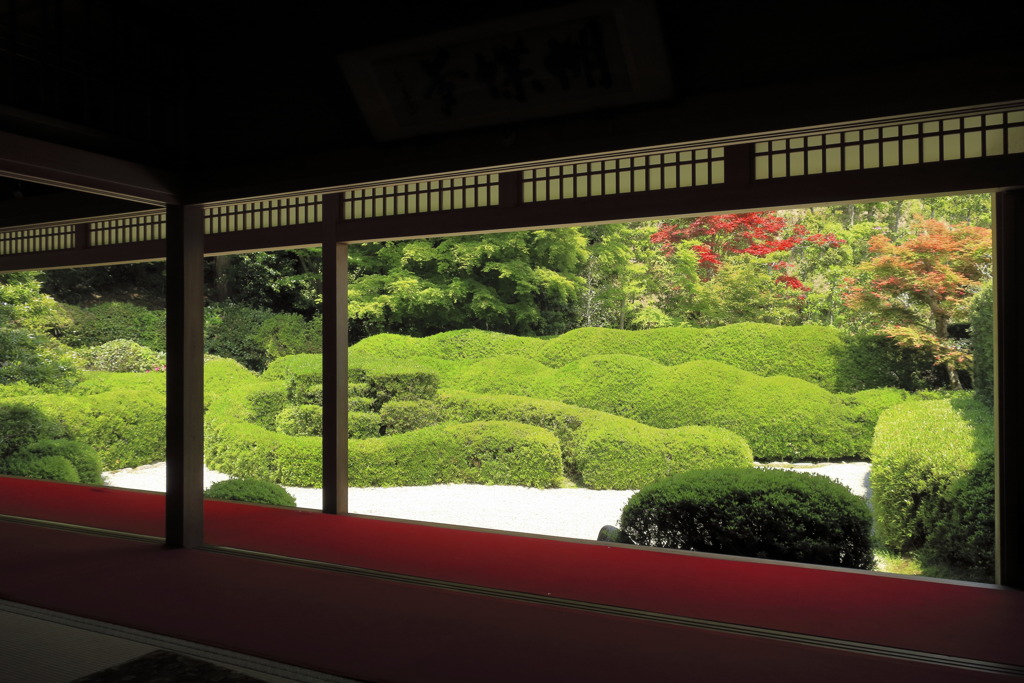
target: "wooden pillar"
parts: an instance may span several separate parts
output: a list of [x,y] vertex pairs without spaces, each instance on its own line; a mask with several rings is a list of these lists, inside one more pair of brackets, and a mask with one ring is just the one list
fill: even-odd
[[166,219],[167,323],[167,398],[166,415],[167,449],[166,545],[173,548],[189,548],[201,545],[203,538],[203,212],[200,206],[168,206]]
[[1018,589],[1024,588],[1024,464],[1020,455],[1024,434],[1019,417],[1021,400],[1017,389],[1010,379],[1024,371],[1024,365],[1019,350],[1019,340],[1010,337],[1011,322],[1016,316],[1015,305],[1020,299],[1022,278],[1017,269],[1016,260],[1020,258],[1020,242],[1016,235],[1024,229],[1024,189],[997,192],[993,201],[996,232],[995,266],[995,394],[997,433],[996,490],[996,583]]
[[339,194],[324,195],[323,214],[324,232],[322,252],[323,258],[322,279],[323,349],[323,512],[330,514],[344,514],[348,512],[348,408],[347,349],[348,345],[347,322],[347,263],[348,245],[337,242],[341,203]]

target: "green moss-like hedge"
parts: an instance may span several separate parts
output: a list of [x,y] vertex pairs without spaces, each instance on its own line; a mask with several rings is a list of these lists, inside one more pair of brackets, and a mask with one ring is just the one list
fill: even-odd
[[60,427],[60,436],[85,443],[95,449],[105,471],[142,465],[164,460],[166,448],[165,419],[165,399],[162,393],[142,390],[118,390],[80,396],[43,394],[17,398],[18,402],[35,406]]
[[487,395],[451,390],[441,395],[442,411],[446,419],[461,421],[488,419],[508,420],[542,427],[552,432],[559,439],[566,467],[566,474],[588,488],[599,489],[635,489],[675,472],[714,467],[751,465],[751,451],[743,438],[729,431],[713,427],[682,427],[671,429],[655,428],[624,418],[555,401],[517,396]]
[[868,421],[862,409],[851,407],[849,399],[829,392],[808,382],[790,377],[763,377],[716,361],[693,361],[669,368],[637,356],[621,355],[590,356],[556,369],[543,369],[526,376],[527,365],[519,365],[519,372],[503,381],[505,376],[484,372],[474,374],[475,366],[467,367],[455,385],[475,392],[519,394],[544,398],[619,415],[653,427],[707,426],[724,428],[745,438],[758,460],[772,461],[849,459],[868,455],[873,424]]
[[850,392],[893,385],[908,389],[918,388],[930,370],[930,361],[897,348],[885,337],[868,335],[852,336],[836,328],[811,325],[783,326],[760,323],[740,323],[716,328],[675,327],[633,331],[602,328],[579,328],[548,340],[518,337],[479,330],[458,330],[422,338],[390,334],[371,336],[350,347],[350,360],[356,364],[376,359],[426,363],[447,381],[447,373],[468,361],[507,355],[534,361],[556,369],[594,355],[625,354],[647,359],[669,367],[696,360],[715,360],[764,376],[783,375],[802,379],[834,392]]
[[289,492],[279,485],[269,482],[256,479],[228,479],[211,485],[204,493],[205,497],[211,499],[290,507],[296,507],[296,499]]
[[883,412],[878,421],[872,452],[872,498],[876,514],[876,531],[881,541],[896,551],[922,549],[932,558],[991,572],[994,553],[994,429],[991,409],[964,391],[953,398],[907,401]]
[[874,563],[871,536],[871,515],[866,503],[844,486],[825,477],[792,471],[748,468],[731,468],[681,473],[654,483],[634,494],[623,509],[620,524],[622,532],[633,542],[642,545],[865,569],[871,569]]
[[[503,484],[541,487],[556,486],[564,473],[558,439],[547,430],[522,424],[503,422],[474,422],[476,423],[439,425],[389,437],[349,440],[349,481],[352,486],[408,486],[447,483]],[[211,409],[207,419],[206,443],[207,465],[213,469],[238,477],[263,479],[293,486],[320,487],[322,474],[321,464],[322,442],[318,437],[292,436],[269,430],[254,424],[226,418],[225,411]]]

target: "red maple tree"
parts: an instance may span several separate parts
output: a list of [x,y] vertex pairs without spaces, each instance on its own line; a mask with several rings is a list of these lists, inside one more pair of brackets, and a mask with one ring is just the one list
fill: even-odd
[[[804,242],[827,246],[837,246],[844,241],[831,234],[809,234],[803,226],[798,225],[787,230],[786,220],[772,212],[753,212],[699,217],[686,225],[664,222],[651,238],[652,242],[660,245],[665,256],[672,256],[681,242],[698,242],[688,247],[698,254],[701,277],[705,281],[714,276],[727,254],[748,254],[759,257],[785,253]],[[783,260],[772,262],[772,268],[781,272],[775,281],[797,290],[808,291],[808,287],[788,271],[793,264]]]

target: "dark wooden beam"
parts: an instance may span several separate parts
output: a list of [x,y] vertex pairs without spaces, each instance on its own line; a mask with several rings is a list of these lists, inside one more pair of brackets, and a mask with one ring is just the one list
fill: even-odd
[[98,195],[67,191],[40,196],[30,196],[19,200],[5,201],[0,205],[0,229],[47,225],[71,224],[92,221],[139,211],[152,210],[152,206]]
[[998,584],[1024,590],[1024,463],[1019,456],[1022,432],[1019,416],[1021,400],[1012,377],[1019,377],[1024,368],[1019,350],[1019,340],[1011,333],[1017,313],[1015,302],[1019,301],[1023,280],[1017,268],[1021,249],[1020,233],[1024,228],[1024,189],[997,193],[995,199],[996,255],[995,272],[995,352],[996,373],[995,396],[997,432],[996,497],[996,580]]
[[615,195],[523,203],[513,206],[502,206],[390,216],[344,221],[339,227],[338,240],[355,242],[543,227],[596,224],[627,220],[702,215],[718,212],[738,212],[802,206],[816,206],[914,196],[986,191],[1024,185],[1024,154],[860,171],[821,174],[769,180],[751,180],[748,145],[726,147],[726,182],[716,185],[619,194]]
[[348,454],[347,347],[347,266],[348,248],[346,244],[338,243],[335,236],[341,208],[338,195],[329,195],[324,198],[323,215],[323,266],[322,270],[323,320],[323,458],[323,512],[330,514],[343,514],[348,512]]
[[203,295],[203,210],[197,206],[171,206],[167,212],[167,395],[166,420],[167,446],[166,544],[173,548],[192,548],[202,544],[203,534]]
[[167,172],[120,159],[0,131],[0,175],[11,177],[53,186],[158,206],[177,204],[179,195],[174,178]]

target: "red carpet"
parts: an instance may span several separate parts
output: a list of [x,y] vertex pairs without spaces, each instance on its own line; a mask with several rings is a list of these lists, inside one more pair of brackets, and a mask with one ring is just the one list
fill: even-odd
[[[900,667],[937,667],[770,640],[368,578],[199,551],[170,551],[148,544],[3,523],[2,597],[248,652],[296,664],[373,680],[431,680],[447,668],[447,681],[501,659],[503,675],[536,677],[546,659],[569,659],[581,679],[676,677],[697,658],[725,676],[716,680],[741,680],[777,666],[789,679],[802,669],[845,681],[842,671],[856,672],[858,681],[874,672],[891,681]],[[215,502],[207,502],[207,543],[493,588],[1000,663],[1024,665],[1024,594],[1006,589],[895,578],[873,574],[745,562],[370,519]],[[162,532],[162,495],[0,478],[0,513],[80,523],[159,536]],[[947,680],[975,680],[963,669],[939,672],[959,675]],[[147,595],[145,600],[108,600],[109,595]]]

